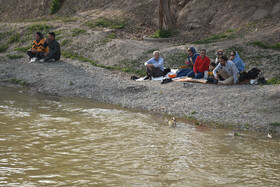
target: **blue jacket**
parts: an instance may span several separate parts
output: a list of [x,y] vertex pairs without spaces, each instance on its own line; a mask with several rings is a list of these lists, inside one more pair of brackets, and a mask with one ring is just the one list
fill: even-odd
[[236,66],[239,72],[244,71],[245,71],[245,65],[243,61],[240,57],[236,51],[235,54],[236,52],[235,58],[236,59],[232,60]]
[[194,55],[192,57],[188,56],[188,61],[187,61],[190,65],[191,63],[190,58],[192,58],[192,60],[193,64],[192,62],[193,66],[195,62],[197,57],[199,56],[198,52],[197,54],[195,48],[191,46],[190,48],[193,52]]

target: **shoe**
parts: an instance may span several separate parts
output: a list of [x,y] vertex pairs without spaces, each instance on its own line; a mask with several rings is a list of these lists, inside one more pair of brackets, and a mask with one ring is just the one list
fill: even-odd
[[134,75],[132,76],[131,77],[132,80],[136,80],[140,78]]
[[167,76],[171,79],[172,78],[176,78],[178,76],[175,74],[170,74]]
[[43,59],[39,60],[40,63],[44,63],[45,61],[44,57]]
[[164,78],[161,82],[161,84],[165,84],[173,81],[171,80],[173,79],[167,78],[165,80]]
[[31,59],[29,63],[32,63],[37,61],[38,59],[39,58],[35,57]]
[[151,76],[149,75],[145,77],[144,80],[151,80]]

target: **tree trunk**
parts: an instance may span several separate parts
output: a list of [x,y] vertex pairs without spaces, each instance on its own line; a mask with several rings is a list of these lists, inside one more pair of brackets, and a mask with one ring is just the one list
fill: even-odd
[[174,26],[174,22],[171,14],[170,7],[170,0],[160,0],[159,11],[159,23],[160,29],[163,29],[163,23],[164,23],[167,29],[172,30]]

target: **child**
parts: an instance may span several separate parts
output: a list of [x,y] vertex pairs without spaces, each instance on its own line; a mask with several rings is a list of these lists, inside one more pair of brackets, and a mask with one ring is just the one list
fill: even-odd
[[213,72],[214,68],[215,70],[216,64],[213,62],[209,64],[209,70],[207,74],[207,83],[215,83],[215,85],[218,81],[219,80],[215,79]]

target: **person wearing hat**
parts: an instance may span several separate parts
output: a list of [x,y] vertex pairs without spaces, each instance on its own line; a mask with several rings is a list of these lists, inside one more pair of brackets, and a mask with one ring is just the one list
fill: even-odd
[[60,59],[61,53],[60,49],[60,45],[55,39],[55,34],[54,32],[50,32],[47,38],[46,46],[50,47],[49,48],[49,53],[45,53],[40,61],[41,62],[47,62],[51,60],[59,61],[58,60]]
[[33,43],[32,47],[27,53],[30,59],[30,63],[34,62],[42,58],[42,57],[44,53],[48,53],[48,47],[44,47],[46,46],[46,41],[42,33],[40,32],[36,32],[35,37],[35,39]]

